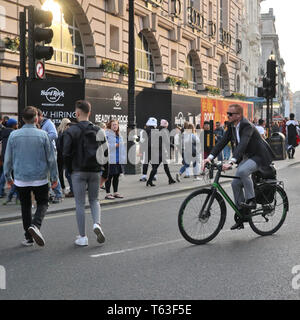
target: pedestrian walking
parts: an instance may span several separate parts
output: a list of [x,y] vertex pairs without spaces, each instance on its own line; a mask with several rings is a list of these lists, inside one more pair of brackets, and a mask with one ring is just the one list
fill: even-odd
[[199,137],[196,135],[196,131],[194,125],[190,123],[188,126],[188,129],[184,131],[183,135],[182,152],[182,158],[183,158],[182,162],[183,166],[180,169],[178,174],[176,174],[176,179],[178,183],[179,181],[180,183],[182,174],[190,167],[191,161],[193,165],[193,171],[194,177],[197,181],[200,178],[198,177],[199,173],[200,153],[198,152],[197,154],[197,145],[199,145],[200,141]]
[[[147,175],[149,164],[151,160],[151,132],[152,130],[157,128],[157,119],[153,117],[151,117],[147,120],[146,124],[145,129],[141,134],[140,140],[141,144],[141,152],[143,156],[142,164],[142,176],[139,181],[146,182],[147,180]],[[156,180],[155,176],[154,178],[154,182]]]
[[[215,142],[216,144],[223,138],[224,134],[224,129],[222,127],[220,122],[218,120],[216,123],[216,127],[214,132],[215,136]],[[223,161],[223,151],[220,151],[220,152],[217,157],[218,161]]]
[[[229,160],[231,155],[231,142],[229,142],[224,148],[223,150],[224,160]],[[229,123],[230,122],[226,121],[224,123],[224,134],[228,129]]]
[[[154,187],[153,180],[157,172],[159,166],[163,161],[163,164],[164,170],[168,178],[168,179],[169,184],[173,184],[176,183],[176,182],[171,175],[167,161],[170,157],[170,136],[167,128],[168,128],[169,124],[167,120],[163,119],[162,119],[160,123],[160,125],[159,130],[155,129],[156,130],[156,134],[160,133],[158,140],[159,141],[157,153],[158,159],[153,159],[154,154],[153,156],[151,153],[151,158],[152,170],[151,170],[149,178],[146,183],[146,186],[149,186]],[[151,141],[151,144],[155,143],[155,141]],[[158,164],[157,161],[155,164],[155,160],[158,160]]]
[[67,169],[71,174],[74,195],[76,206],[76,216],[79,233],[74,243],[79,246],[88,246],[88,238],[86,234],[85,215],[85,210],[86,190],[88,190],[88,196],[93,222],[93,230],[97,237],[97,241],[101,244],[105,242],[105,237],[101,225],[101,210],[99,201],[100,171],[107,170],[107,164],[104,166],[99,164],[97,160],[97,150],[102,151],[101,146],[106,143],[105,132],[97,126],[93,125],[89,120],[91,112],[91,105],[88,101],[80,100],[75,103],[75,112],[78,123],[71,126],[65,133],[63,141],[63,153],[64,163]]
[[259,133],[263,139],[266,139],[265,128],[264,129],[265,121],[263,119],[259,119],[258,121],[258,125],[255,126]]
[[[51,120],[46,118],[43,116],[43,112],[39,109],[37,109],[38,111],[38,123],[40,127],[40,129],[44,130],[48,135],[49,139],[53,146],[55,151],[55,155],[57,159],[57,157],[56,142],[55,142],[58,136],[57,131],[54,124]],[[58,181],[56,188],[54,188],[52,192],[54,193],[54,197],[51,196],[51,202],[55,204],[61,202],[63,195],[59,178]]]
[[295,121],[295,114],[293,113],[291,113],[289,119],[290,117],[289,121],[286,122],[286,126],[287,146],[287,152],[289,160],[294,158],[295,150],[295,149],[298,145],[297,140],[297,136],[299,136],[300,132],[299,125],[297,121]]
[[[1,159],[4,164],[4,162],[5,154],[8,140],[11,133],[18,128],[18,121],[12,118],[7,121],[6,126],[8,126],[4,128],[1,133],[2,143],[2,156],[1,154],[2,159]],[[3,203],[3,205],[6,205],[11,202],[14,195],[16,196],[16,204],[20,203],[19,202],[19,196],[14,183],[10,188],[7,198]],[[5,185],[5,177],[4,172],[3,172],[0,178],[0,191]],[[12,172],[12,176],[13,178],[13,174]]]
[[[70,173],[66,169],[64,165],[63,158],[63,144],[64,134],[66,130],[70,127],[71,121],[67,118],[63,118],[57,130],[58,136],[57,141],[56,139],[57,158],[59,177],[63,193],[64,193],[66,198],[70,198],[74,196],[71,177]],[[65,186],[64,177],[64,173],[67,180],[69,184],[70,189],[68,193],[65,193],[66,188]]]
[[[22,128],[12,132],[9,137],[6,149],[4,165],[4,171],[6,180],[9,185],[15,184],[20,197],[23,227],[25,231],[25,240],[21,243],[25,246],[32,246],[34,241],[40,246],[45,246],[45,241],[40,231],[43,219],[47,211],[48,205],[48,194],[49,190],[48,181],[48,175],[50,175],[51,187],[54,188],[57,186],[58,176],[57,164],[53,146],[50,142],[47,133],[42,130],[37,129],[38,117],[37,108],[30,106],[24,109],[23,114],[23,120],[25,124]],[[37,204],[37,207],[32,220],[32,212],[31,191],[34,193]],[[14,180],[12,177],[12,172],[14,172]]]
[[[120,135],[119,122],[116,120],[112,120],[107,124],[106,136],[109,149],[109,173],[107,181],[105,182],[106,194],[105,199],[112,200],[116,198],[123,198],[123,196],[118,192],[120,175],[124,172],[123,164],[127,163],[126,162],[126,154],[125,145],[123,139]],[[110,190],[112,185],[114,194],[111,194]]]

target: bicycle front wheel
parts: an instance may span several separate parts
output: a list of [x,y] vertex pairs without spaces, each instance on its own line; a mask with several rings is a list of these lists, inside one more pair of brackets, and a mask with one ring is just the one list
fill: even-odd
[[261,205],[257,209],[261,211],[260,215],[255,215],[249,219],[249,224],[253,231],[258,234],[262,236],[266,236],[276,233],[285,221],[288,210],[289,205],[288,204],[288,199],[286,194],[283,188],[278,185],[274,186],[275,190],[273,199],[268,203]]
[[190,243],[198,245],[204,244],[215,238],[224,225],[226,217],[226,208],[224,200],[219,193],[215,193],[213,201],[209,209],[207,208],[214,190],[208,189],[201,189],[192,193],[185,199],[180,208],[178,218],[178,223],[179,229],[183,237]]

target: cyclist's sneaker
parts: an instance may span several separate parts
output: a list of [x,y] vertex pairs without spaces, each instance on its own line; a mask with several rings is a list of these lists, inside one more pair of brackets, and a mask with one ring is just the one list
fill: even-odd
[[255,199],[250,199],[245,202],[242,202],[241,205],[242,208],[249,209],[256,209],[256,203]]
[[242,221],[238,221],[240,222],[237,222],[229,229],[233,230],[240,229],[244,229],[244,225]]

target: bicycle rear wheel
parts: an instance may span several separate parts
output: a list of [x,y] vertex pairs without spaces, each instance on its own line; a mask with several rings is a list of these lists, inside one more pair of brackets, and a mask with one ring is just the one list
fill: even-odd
[[[213,192],[211,189],[201,189],[192,193],[185,199],[180,208],[178,218],[178,223],[179,229],[183,237],[190,243],[198,245],[204,244],[216,237],[224,225],[226,217],[226,208],[224,200],[219,193],[215,193],[215,197],[209,210],[206,209]],[[206,208],[202,211],[204,203]]]
[[273,201],[266,204],[261,205],[256,209],[261,210],[262,214],[253,216],[249,220],[249,224],[253,231],[258,234],[262,236],[266,236],[274,234],[281,227],[285,220],[288,210],[289,205],[288,204],[288,199],[286,194],[283,188],[277,185],[273,187],[276,188]]

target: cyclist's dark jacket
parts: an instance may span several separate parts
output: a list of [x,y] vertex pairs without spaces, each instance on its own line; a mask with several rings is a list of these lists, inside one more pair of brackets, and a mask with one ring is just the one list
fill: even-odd
[[239,133],[240,137],[240,143],[237,143],[236,134],[236,129],[233,124],[234,123],[229,123],[228,128],[225,132],[223,137],[212,150],[211,153],[215,158],[223,148],[230,142],[231,142],[233,149],[233,154],[232,158],[236,158],[238,164],[243,160],[244,156],[253,160],[261,167],[269,166],[274,158],[274,154],[271,148],[267,142],[263,139],[254,125],[245,118],[240,121]]

